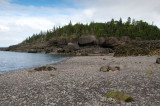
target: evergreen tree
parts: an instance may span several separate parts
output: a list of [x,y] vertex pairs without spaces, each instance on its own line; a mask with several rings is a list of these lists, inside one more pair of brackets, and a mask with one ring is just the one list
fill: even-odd
[[123,23],[121,17],[118,22],[113,19],[111,21],[104,23],[98,23],[92,22],[89,24],[76,23],[74,26],[70,20],[69,24],[62,27],[56,27],[54,26],[52,30],[48,30],[45,32],[42,31],[38,34],[34,34],[30,37],[29,37],[22,43],[32,43],[47,42],[52,39],[54,38],[63,37],[69,37],[73,36],[73,35],[78,37],[84,35],[96,35],[97,37],[113,36],[120,37],[125,35],[130,37],[133,39],[137,38],[135,37],[140,37],[145,40],[149,40],[160,39],[160,30],[157,26],[151,25],[150,25],[146,22],[141,21],[143,20],[137,21],[136,22],[134,18],[132,21],[132,23],[131,24],[131,19],[129,16],[127,20],[125,23]]

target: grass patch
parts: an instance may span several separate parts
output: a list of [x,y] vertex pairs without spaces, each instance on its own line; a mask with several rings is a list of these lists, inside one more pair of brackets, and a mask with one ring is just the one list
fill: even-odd
[[119,91],[111,91],[113,92],[109,92],[109,93],[105,95],[105,97],[114,99],[125,102],[132,102],[133,100],[133,98],[129,95]]
[[113,83],[111,82],[110,80],[108,83],[109,85]]
[[147,70],[147,74],[153,74],[153,72],[149,70],[148,72]]
[[133,86],[131,85],[127,85],[128,88],[131,88]]
[[128,66],[125,64],[124,67],[125,68]]

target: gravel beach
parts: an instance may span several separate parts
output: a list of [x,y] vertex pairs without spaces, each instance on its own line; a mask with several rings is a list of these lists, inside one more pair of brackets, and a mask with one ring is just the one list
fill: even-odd
[[[56,67],[51,71],[37,71],[33,69],[29,69],[13,72],[8,73],[0,75],[0,106],[160,106],[160,64],[155,64],[157,56],[147,56],[125,57],[101,56],[76,56],[78,57],[73,57],[57,64],[49,65],[51,67]],[[130,95],[134,100],[133,102],[127,102],[129,103],[119,101],[105,97],[105,95],[112,91],[121,91],[125,93]],[[112,64],[116,65],[120,67],[120,71],[110,72],[101,72],[99,71],[102,66],[109,65],[107,64]]]

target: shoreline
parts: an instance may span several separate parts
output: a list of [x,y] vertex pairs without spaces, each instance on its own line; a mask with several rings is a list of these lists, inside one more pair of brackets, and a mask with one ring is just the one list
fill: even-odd
[[[64,61],[69,59],[73,57],[79,56],[79,55],[71,55],[71,54],[61,54],[61,53],[41,53],[41,52],[40,53],[36,53],[36,54],[49,54],[49,55],[60,55],[65,57],[67,56],[67,59],[61,61],[56,63],[46,64],[47,65],[37,66],[38,67],[24,68],[24,69],[18,69],[18,70],[15,70],[10,72],[0,73],[0,75],[6,74],[7,73],[15,72],[15,71],[23,71],[23,70],[27,70],[27,69],[34,69],[34,68],[42,67],[42,66],[49,66],[49,65],[54,65],[54,64],[57,64]],[[112,56],[115,55],[113,53],[110,53],[106,55],[106,54],[90,54],[88,56]],[[4,52],[14,52],[14,53],[27,53],[27,52],[17,52],[17,51],[4,51]],[[35,54],[35,53],[32,53]],[[82,56],[80,55],[80,56]],[[2,51],[3,52],[3,51]]]
[[[41,66],[35,66],[30,68],[16,69],[16,70],[13,70],[8,72],[0,73],[0,75],[6,74],[7,73],[15,72],[15,71],[22,71],[22,70],[27,70],[27,69],[34,69],[34,68],[37,68],[42,66],[49,66],[49,65],[52,65],[64,61],[74,56],[71,56],[71,55],[65,55],[65,54],[55,54],[55,53],[36,53],[36,54],[46,54],[47,55],[48,54],[48,55],[60,55],[60,56],[67,57],[66,59],[54,63],[50,63],[51,64],[41,65]],[[27,52],[16,52],[16,51],[2,51],[2,52],[13,52],[13,53],[27,53],[28,54]],[[32,53],[32,54],[35,54],[35,53]],[[0,51],[1,52],[1,51]]]
[[[36,71],[32,68],[19,71],[11,72],[0,75],[0,104],[5,105],[59,105],[63,106],[68,105],[79,106],[100,105],[98,106],[105,105],[148,105],[153,105],[157,106],[160,105],[159,95],[160,91],[160,65],[155,63],[157,56],[141,56],[123,57],[101,56],[75,56],[60,62],[53,64],[47,66],[56,67],[56,70],[48,71]],[[132,96],[135,101],[127,103],[109,99],[104,97],[107,93],[111,91],[116,91],[114,90],[122,91]],[[101,72],[99,71],[101,67],[108,64],[112,64],[120,66],[121,71],[117,72]],[[150,74],[146,73],[150,70],[152,73]]]

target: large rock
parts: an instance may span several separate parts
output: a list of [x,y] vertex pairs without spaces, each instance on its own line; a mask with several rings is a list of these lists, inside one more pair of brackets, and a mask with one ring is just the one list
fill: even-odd
[[58,49],[58,53],[74,53],[74,51],[76,51],[80,49],[78,44],[70,43],[69,42],[67,46],[63,46],[63,48],[59,50]]
[[156,63],[159,64],[160,64],[160,58],[157,58]]
[[120,71],[120,67],[115,65],[106,65],[108,66],[103,66],[100,68],[100,72],[107,72]]
[[79,45],[77,44],[72,43],[68,43],[68,46],[67,46],[71,51],[75,51],[80,49]]
[[[120,43],[119,40],[116,37],[107,37],[105,38],[105,42],[104,43],[102,43],[102,45],[103,47],[114,47],[120,45]],[[103,42],[103,41],[102,42]]]
[[99,44],[100,46],[104,44],[105,42],[105,38],[103,37],[101,37],[97,40],[99,40]]
[[94,45],[96,41],[96,37],[94,36],[83,36],[79,38],[78,43],[79,45],[83,46],[90,45]]
[[122,41],[126,43],[131,43],[131,40],[129,36],[122,36],[121,38],[121,42]]

